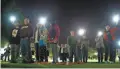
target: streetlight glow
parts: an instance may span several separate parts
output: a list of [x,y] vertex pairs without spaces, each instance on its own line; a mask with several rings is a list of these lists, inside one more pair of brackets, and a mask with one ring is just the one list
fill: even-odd
[[120,41],[118,41],[118,45],[120,46]]
[[102,36],[103,34],[102,30],[101,32],[100,30],[98,33],[98,36]]
[[118,23],[120,19],[119,15],[114,15],[113,18],[113,22],[115,22],[117,24]]
[[45,24],[47,21],[48,20],[44,17],[41,17],[39,20],[40,25],[41,24]]
[[78,32],[79,35],[82,36],[85,34],[85,30],[84,29],[80,29]]
[[10,16],[10,20],[13,24],[16,20],[16,17],[14,16]]

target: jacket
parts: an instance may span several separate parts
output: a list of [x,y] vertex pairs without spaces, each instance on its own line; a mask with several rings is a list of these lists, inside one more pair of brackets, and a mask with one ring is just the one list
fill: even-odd
[[88,50],[89,45],[89,41],[86,37],[85,39],[81,39],[81,48],[87,48]]
[[33,38],[34,36],[34,42],[37,43],[38,43],[38,42],[40,38],[39,28],[36,27],[34,31]]
[[[116,32],[117,28],[112,28],[108,31],[105,31],[103,35],[105,41],[110,41],[113,40],[111,41],[115,40],[115,30]],[[112,37],[107,36],[110,35]]]
[[54,43],[55,40],[57,43],[60,35],[60,29],[58,25],[57,24],[53,24],[50,28],[48,32],[48,40],[50,43]]
[[95,40],[96,44],[96,48],[102,48],[100,47],[104,48],[103,36],[102,38],[102,36],[100,37],[96,37]]
[[75,36],[68,36],[67,41],[67,43],[70,47],[72,45],[76,45],[77,44],[77,40]]
[[23,38],[28,37],[29,38],[33,36],[33,30],[31,24],[27,24],[29,25],[23,25],[20,30],[20,37]]
[[47,44],[47,40],[48,34],[47,36],[48,32],[46,27],[41,27],[38,29],[39,33],[39,42],[40,46],[46,46]]
[[60,48],[60,53],[68,53],[69,52],[68,48],[70,48],[66,45],[62,46]]
[[19,27],[17,28],[13,28],[10,35],[10,39],[9,40],[10,44],[20,44],[20,28]]

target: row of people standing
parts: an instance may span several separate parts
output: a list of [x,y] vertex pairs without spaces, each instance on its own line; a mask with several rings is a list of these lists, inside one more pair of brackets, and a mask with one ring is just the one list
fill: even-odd
[[16,63],[18,58],[19,58],[20,54],[21,51],[22,57],[22,62],[25,63],[29,62],[29,63],[33,62],[32,57],[30,45],[30,40],[33,34],[33,29],[28,18],[25,18],[24,20],[24,24],[20,26],[20,23],[18,21],[14,22],[14,26],[15,26],[10,32],[10,36],[9,41],[11,48],[11,63]]
[[83,62],[87,63],[88,57],[88,53],[89,41],[86,36],[84,36],[79,40],[78,41],[75,35],[75,32],[74,31],[70,31],[70,36],[68,36],[67,41],[67,43],[69,47],[69,62],[72,63],[73,61],[73,56],[74,58],[74,62],[75,62],[79,63],[80,61],[80,63]]
[[60,33],[60,31],[59,26],[55,23],[57,22],[53,21],[52,22],[49,29],[46,28],[45,25],[41,24],[36,24],[36,26],[35,30],[33,30],[32,25],[30,23],[29,19],[27,18],[24,19],[24,24],[20,26],[19,22],[15,21],[17,22],[14,22],[15,27],[12,30],[10,34],[10,38],[9,40],[11,48],[11,61],[12,63],[16,63],[19,56],[17,55],[21,55],[18,53],[21,52],[22,56],[22,62],[25,63],[31,63],[33,62],[32,57],[30,45],[31,36],[32,38],[33,36],[35,45],[36,53],[36,60],[39,62],[43,62],[45,59],[45,62],[48,62],[48,50],[47,48],[49,43],[50,47],[51,48],[52,48],[53,59],[53,63],[59,62],[56,60],[58,59],[57,55],[58,57],[57,49],[57,45]]
[[96,44],[96,46],[98,53],[98,61],[99,63],[103,62],[103,54],[105,51],[105,63],[110,63],[108,62],[112,63],[115,63],[116,57],[116,51],[117,47],[119,52],[119,49],[120,51],[118,43],[120,36],[119,32],[120,30],[118,27],[112,28],[108,25],[105,27],[105,30],[103,34],[103,36],[96,36],[95,40]]

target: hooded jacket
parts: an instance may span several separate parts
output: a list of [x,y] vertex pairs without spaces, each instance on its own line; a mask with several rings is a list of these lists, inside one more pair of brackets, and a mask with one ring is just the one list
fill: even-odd
[[108,42],[115,40],[115,31],[118,29],[116,28],[112,28],[108,31],[105,31],[103,36],[105,41],[109,41]]
[[58,25],[56,24],[52,24],[52,25],[49,30],[48,33],[48,40],[51,44],[52,43],[55,41],[57,41],[57,43],[60,35],[60,29]]
[[100,37],[96,37],[95,40],[96,44],[96,48],[102,48],[100,47],[104,48],[103,37],[101,35]]

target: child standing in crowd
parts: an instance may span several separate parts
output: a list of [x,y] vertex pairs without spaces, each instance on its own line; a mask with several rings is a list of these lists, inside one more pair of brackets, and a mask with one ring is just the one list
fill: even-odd
[[61,56],[62,61],[63,63],[67,61],[68,53],[68,49],[67,45],[61,44],[60,50]]
[[82,49],[81,44],[79,39],[77,42],[76,49],[77,61],[79,63],[83,62],[82,61],[82,58],[83,54],[82,53]]
[[68,46],[69,44],[70,52],[69,60],[72,64],[73,60],[73,55],[75,58],[75,63],[77,61],[76,58],[76,48],[77,40],[75,36],[75,32],[74,31],[70,31],[70,34],[72,35],[68,36],[67,41]]

